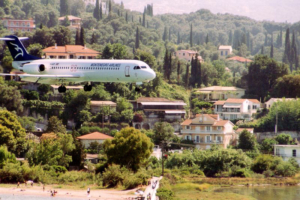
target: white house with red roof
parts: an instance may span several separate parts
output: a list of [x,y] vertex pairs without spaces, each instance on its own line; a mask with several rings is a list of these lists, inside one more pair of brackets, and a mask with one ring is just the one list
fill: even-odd
[[95,132],[88,134],[77,137],[78,141],[79,139],[80,141],[85,147],[86,148],[87,148],[91,145],[89,144],[93,142],[98,142],[99,144],[103,144],[105,140],[112,139],[113,139],[113,137],[99,132]]
[[196,58],[195,57],[198,53],[198,59],[200,62],[204,62],[203,58],[200,56],[198,52],[191,50],[179,50],[175,52],[174,53],[173,55],[178,57],[180,59],[188,61],[186,62],[191,62],[192,58]]
[[252,119],[252,115],[257,112],[257,110],[261,108],[261,103],[256,99],[236,99],[230,98],[225,101],[218,101],[214,103],[215,109],[214,107],[214,112],[219,115],[220,115],[220,118],[228,120],[232,120],[241,119],[250,120]]
[[46,58],[55,59],[95,59],[100,53],[100,52],[90,49],[84,46],[78,45],[71,45],[59,46],[55,45],[44,49],[42,50],[45,55]]
[[225,148],[230,145],[233,140],[235,140],[236,136],[233,129],[234,124],[228,120],[223,120],[219,118],[219,115],[207,114],[199,114],[193,119],[188,119],[181,123],[181,134],[185,140],[192,140],[198,149],[210,149],[211,145],[215,144]]
[[219,56],[222,58],[226,57],[231,54],[232,54],[232,46],[221,45],[221,47],[220,45],[218,49],[219,51]]
[[[68,18],[70,22],[70,27],[76,28],[80,28],[81,27],[81,23],[82,19],[81,18],[70,15],[68,15]],[[66,16],[62,16],[64,17],[61,17],[58,19],[60,23],[63,23],[64,19],[65,21]]]

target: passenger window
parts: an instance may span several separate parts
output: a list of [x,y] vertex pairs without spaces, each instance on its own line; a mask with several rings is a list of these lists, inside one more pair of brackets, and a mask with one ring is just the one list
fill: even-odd
[[148,67],[145,66],[141,66],[141,68],[146,69]]

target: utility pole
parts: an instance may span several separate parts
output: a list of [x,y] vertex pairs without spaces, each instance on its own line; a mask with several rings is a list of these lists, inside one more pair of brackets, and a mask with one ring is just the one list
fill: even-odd
[[164,176],[164,142],[162,142],[162,151],[161,149],[162,153],[162,176]]
[[278,109],[276,104],[276,118],[275,131],[275,135],[277,135],[278,127]]

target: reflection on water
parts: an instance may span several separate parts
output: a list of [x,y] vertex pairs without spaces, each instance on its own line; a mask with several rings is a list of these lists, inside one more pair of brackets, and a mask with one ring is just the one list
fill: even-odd
[[26,195],[6,194],[0,194],[0,200],[68,200],[66,199],[75,200],[80,200],[77,198],[73,198],[67,197],[69,198],[53,197],[48,196],[50,197],[38,196]]
[[224,188],[216,190],[216,192],[231,192],[243,195],[255,197],[258,200],[275,200],[273,199],[280,200],[299,200],[300,198],[300,187],[298,186],[284,186],[280,187],[272,186],[261,187],[257,186],[259,187],[244,187]]

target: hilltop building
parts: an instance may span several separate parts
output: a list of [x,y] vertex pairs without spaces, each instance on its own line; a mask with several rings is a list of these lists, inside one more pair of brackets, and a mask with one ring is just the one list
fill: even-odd
[[220,100],[226,100],[229,98],[242,98],[245,94],[245,89],[234,87],[216,86],[210,86],[212,87],[207,87],[198,89],[194,94],[195,95],[200,99],[198,100],[213,102]]
[[220,45],[218,49],[219,51],[219,55],[221,58],[225,58],[229,55],[232,54],[232,46],[227,46],[221,45],[221,47]]
[[99,132],[95,132],[81,136],[76,138],[83,144],[85,148],[87,148],[91,145],[89,144],[93,142],[98,142],[99,144],[103,144],[105,140],[112,139],[113,139],[113,137]]
[[218,101],[214,103],[215,108],[214,109],[215,113],[220,115],[220,118],[228,120],[235,120],[239,119],[250,120],[252,119],[252,115],[257,112],[257,110],[261,108],[259,100],[253,99],[228,99],[225,101]]
[[180,127],[180,124],[185,117],[186,112],[184,108],[187,104],[180,100],[177,100],[173,101],[163,98],[144,97],[140,97],[135,101],[130,101],[133,105],[135,111],[143,111],[144,116],[142,120],[134,120],[133,122],[133,126],[138,129],[142,128],[145,129],[152,129],[155,123],[158,122],[162,121],[171,123],[175,131],[179,131]]
[[294,100],[294,101],[298,99],[292,98],[272,98],[270,99],[266,102],[264,104],[264,108],[270,109],[273,105],[275,102],[282,101],[290,101]]
[[178,57],[180,59],[184,60],[188,62],[191,62],[193,56],[194,59],[197,53],[198,55],[198,59],[200,62],[204,62],[203,58],[200,56],[198,52],[190,50],[179,50],[175,52],[174,53],[173,55]]
[[100,52],[90,49],[84,46],[78,45],[73,45],[59,46],[55,45],[42,50],[45,55],[46,58],[55,59],[95,59],[99,54],[100,56]]
[[300,150],[300,145],[274,145],[274,155],[282,157],[282,158],[284,161],[288,161],[291,157],[292,158],[296,159],[297,162],[300,166],[300,154],[299,156]]
[[[81,23],[82,19],[81,18],[70,15],[68,15],[68,18],[70,22],[70,27],[75,28],[79,28],[81,27]],[[62,24],[66,17],[67,16],[62,16],[64,17],[61,17],[58,19],[60,24]]]
[[181,131],[180,131],[182,135],[185,140],[192,140],[198,149],[210,149],[211,145],[215,144],[225,148],[232,143],[231,142],[235,140],[236,136],[233,130],[234,124],[228,120],[223,120],[219,118],[219,115],[207,114],[199,114],[193,119],[188,119],[181,123]]
[[91,101],[90,104],[91,113],[95,114],[100,112],[103,107],[110,107],[108,108],[112,111],[110,112],[116,111],[116,106],[118,105],[114,102],[110,101]]
[[10,19],[2,19],[4,27],[12,33],[19,32],[17,31],[26,32],[32,32],[36,28],[35,23],[35,21],[31,19],[26,20]]

